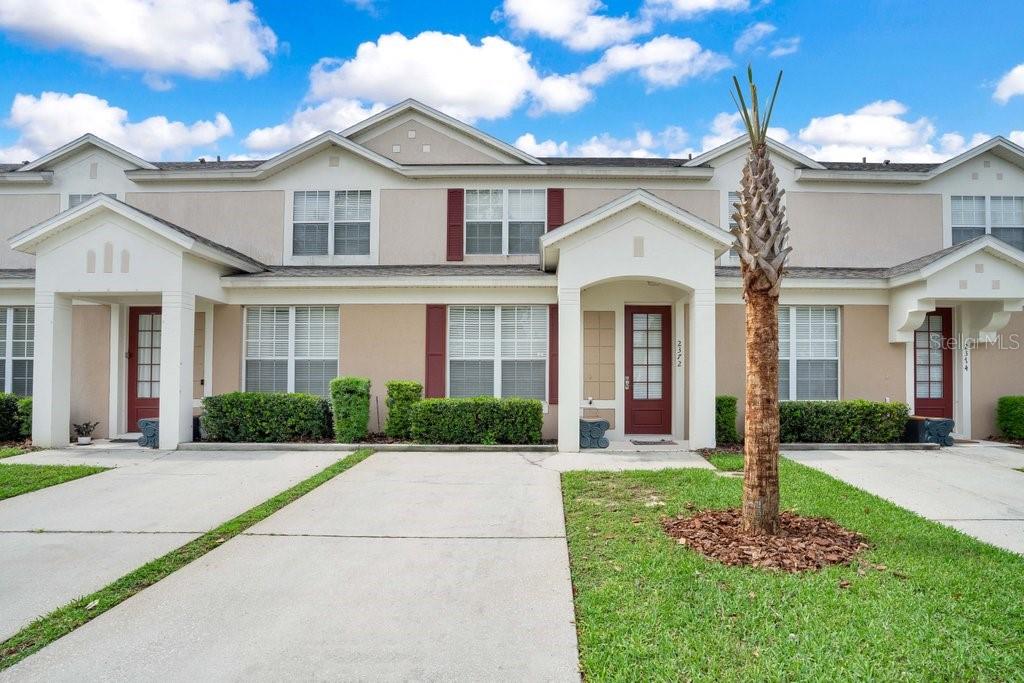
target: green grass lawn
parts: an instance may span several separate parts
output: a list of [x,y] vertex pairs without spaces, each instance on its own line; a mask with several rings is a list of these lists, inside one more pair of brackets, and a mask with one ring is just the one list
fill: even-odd
[[6,458],[22,454],[28,451],[24,449],[19,447],[0,447],[0,459]]
[[719,452],[711,454],[706,458],[718,469],[724,471],[743,471],[744,457],[742,453]]
[[806,515],[830,517],[867,537],[872,546],[860,566],[842,565],[811,574],[793,575],[721,566],[677,544],[663,533],[658,519],[702,509],[738,506],[743,481],[700,470],[612,473],[566,473],[562,478],[582,666],[587,680],[716,681],[926,680],[941,681],[1020,680],[1024,667],[1024,558],[986,545],[806,467],[784,460],[780,467],[783,506]]
[[39,465],[23,464],[0,464],[0,500],[9,498],[104,471],[109,468],[86,466]]

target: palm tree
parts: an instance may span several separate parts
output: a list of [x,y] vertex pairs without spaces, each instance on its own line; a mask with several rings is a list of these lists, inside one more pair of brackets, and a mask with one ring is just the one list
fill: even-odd
[[734,205],[736,248],[740,259],[746,314],[746,361],[744,485],[742,507],[742,530],[748,533],[776,534],[779,526],[779,495],[778,464],[780,436],[778,394],[778,323],[777,314],[780,288],[789,251],[788,240],[789,227],[780,201],[783,195],[768,151],[767,136],[769,123],[782,75],[780,71],[774,90],[763,114],[752,70],[747,67],[751,103],[748,108],[739,80],[734,76],[735,93],[734,98],[749,137],[749,150],[742,174],[739,202]]

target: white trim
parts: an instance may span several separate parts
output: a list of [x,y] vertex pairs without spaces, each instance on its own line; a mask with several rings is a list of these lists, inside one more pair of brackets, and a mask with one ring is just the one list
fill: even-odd
[[[269,303],[250,304],[243,306],[242,328],[241,371],[240,382],[242,391],[257,391],[248,389],[246,366],[248,360],[265,360],[272,361],[287,360],[287,382],[286,392],[295,393],[295,365],[297,360],[322,360],[327,361],[334,360],[337,364],[335,372],[337,377],[341,369],[340,356],[341,324],[340,305],[314,303],[293,304]],[[296,354],[296,311],[299,307],[333,309],[338,311],[338,343],[334,348],[334,356],[304,356],[300,358]],[[288,352],[286,358],[278,356],[267,358],[249,358],[248,353],[248,315],[251,308],[288,308]]]
[[341,132],[342,136],[351,138],[368,129],[391,118],[410,112],[415,112],[427,118],[451,127],[468,136],[490,147],[512,156],[528,164],[539,165],[543,163],[538,159],[517,148],[487,134],[417,100],[409,98],[353,125]]
[[[687,161],[683,166],[690,167],[700,166],[743,147],[749,144],[749,138],[745,135],[741,135],[732,140],[699,155]],[[825,170],[825,167],[818,162],[790,147],[769,137],[767,143],[769,150],[797,164],[813,169]]]
[[22,172],[20,168],[9,172],[0,173],[0,183],[19,184],[52,184],[53,178],[53,171]]
[[[785,359],[789,362],[789,396],[785,397],[780,396],[779,401],[828,400],[839,400],[843,399],[842,388],[843,352],[842,345],[842,328],[843,306],[834,304],[780,304],[779,309],[787,309],[789,318],[789,347],[788,354]],[[837,390],[835,398],[823,399],[811,399],[801,398],[796,395],[798,376],[797,368],[798,364],[797,349],[796,320],[795,311],[800,308],[815,308],[826,309],[830,308],[836,310],[836,342],[837,354],[835,359],[837,363]],[[805,358],[802,360],[833,360],[830,358],[820,357],[814,358]]]
[[36,170],[73,153],[86,146],[93,146],[101,149],[132,164],[140,169],[157,170],[155,165],[91,133],[87,133],[59,147],[35,160],[16,169],[13,173],[22,173]]

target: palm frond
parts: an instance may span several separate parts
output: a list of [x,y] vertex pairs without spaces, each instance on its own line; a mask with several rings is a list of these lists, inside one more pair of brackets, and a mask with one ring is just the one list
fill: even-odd
[[766,143],[770,121],[781,82],[782,76],[782,71],[779,72],[772,94],[767,103],[767,109],[763,108],[753,74],[752,66],[748,65],[747,74],[751,103],[749,107],[737,76],[733,76],[735,91],[733,98],[744,124],[753,147],[758,147]]

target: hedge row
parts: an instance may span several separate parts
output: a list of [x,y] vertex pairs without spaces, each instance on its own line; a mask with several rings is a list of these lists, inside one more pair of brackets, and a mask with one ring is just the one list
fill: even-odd
[[332,380],[330,384],[331,401],[333,410],[335,439],[341,443],[356,443],[366,440],[368,433],[370,390],[371,383],[369,379],[358,377],[340,377]]
[[997,403],[996,418],[997,426],[1001,434],[1006,438],[1016,440],[1024,440],[1024,396],[1004,396],[999,398]]
[[715,425],[716,429],[716,443],[721,446],[740,443],[740,438],[736,427],[737,421],[737,397],[729,395],[718,395],[716,399]]
[[419,401],[412,408],[411,435],[416,442],[431,444],[535,444],[540,442],[543,417],[542,403],[538,400],[510,398],[502,399],[482,397],[478,398],[432,398]]
[[787,401],[780,403],[780,442],[785,443],[885,443],[898,441],[903,434],[908,417],[908,405],[899,402],[889,403],[858,400],[832,401]]
[[207,440],[227,442],[268,442],[317,441],[329,438],[332,434],[330,404],[323,398],[307,394],[289,393],[232,392],[203,398],[204,412],[200,420]]
[[385,432],[388,437],[405,440],[410,439],[412,435],[412,417],[414,405],[422,399],[423,386],[420,382],[395,380],[386,382],[387,393],[386,404],[388,411],[388,418],[385,427]]

